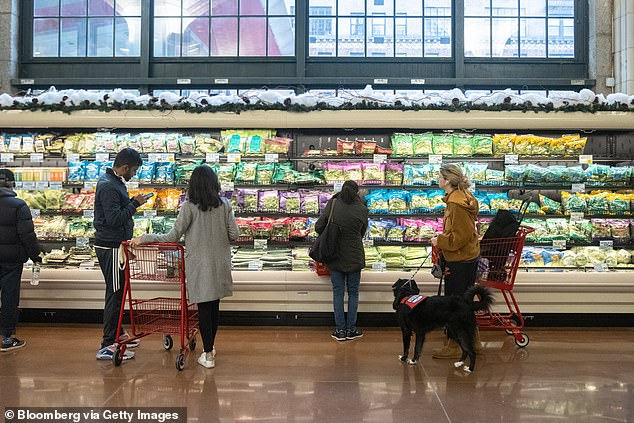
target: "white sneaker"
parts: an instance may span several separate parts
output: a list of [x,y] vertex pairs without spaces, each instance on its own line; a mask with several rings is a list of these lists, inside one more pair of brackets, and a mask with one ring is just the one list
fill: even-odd
[[202,353],[196,362],[206,368],[214,368],[215,366],[215,361],[213,357],[212,357],[210,361],[207,357],[207,353],[206,352],[202,352]]

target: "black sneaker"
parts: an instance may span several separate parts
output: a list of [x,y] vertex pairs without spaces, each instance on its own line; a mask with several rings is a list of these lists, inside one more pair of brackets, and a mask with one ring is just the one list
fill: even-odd
[[5,352],[6,352],[22,348],[26,345],[26,342],[13,337],[9,338],[5,338],[2,342],[0,349],[0,351]]
[[344,341],[347,339],[346,335],[346,331],[342,329],[343,330],[335,330],[331,335],[332,338],[338,341]]
[[363,337],[363,333],[360,329],[356,328],[354,329],[348,329],[346,332],[346,338],[347,340],[351,340]]

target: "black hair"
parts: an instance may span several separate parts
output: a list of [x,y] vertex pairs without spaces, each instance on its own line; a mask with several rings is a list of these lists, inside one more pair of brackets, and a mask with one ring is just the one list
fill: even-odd
[[15,179],[14,173],[10,170],[8,169],[0,169],[0,187],[5,187],[9,188],[13,187]]
[[358,184],[354,181],[348,180],[343,183],[342,189],[339,196],[342,201],[347,204],[351,204],[359,198],[358,192],[359,190]]
[[198,206],[201,211],[206,211],[211,208],[215,208],[221,206],[220,191],[220,184],[216,174],[211,167],[202,164],[194,169],[191,176],[188,188],[188,197],[190,202]]
[[118,152],[113,164],[113,167],[120,167],[125,165],[134,166],[142,166],[143,161],[139,153],[135,150],[131,148],[125,148]]

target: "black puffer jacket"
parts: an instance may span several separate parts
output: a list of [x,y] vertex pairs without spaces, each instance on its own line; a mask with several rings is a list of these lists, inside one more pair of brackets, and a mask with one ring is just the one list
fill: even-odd
[[363,244],[362,240],[368,227],[368,216],[369,212],[366,206],[360,199],[356,199],[352,204],[346,204],[339,198],[339,194],[335,194],[329,201],[325,209],[316,223],[315,230],[320,234],[325,229],[332,205],[333,198],[337,199],[334,208],[333,220],[341,229],[338,240],[338,251],[339,257],[334,261],[328,264],[329,269],[342,272],[354,272],[362,270],[365,266],[365,257]]
[[11,189],[2,187],[0,190],[0,263],[24,263],[30,258],[34,261],[41,261],[39,255],[41,251],[35,232],[30,209],[22,199],[17,198],[16,193]]
[[93,224],[96,230],[95,235],[95,245],[105,247],[118,248],[121,242],[132,239],[134,226],[133,217],[139,205],[137,201],[129,198],[126,186],[122,180],[117,176],[111,168],[108,168],[105,174],[100,179],[96,188],[94,211],[94,219]]

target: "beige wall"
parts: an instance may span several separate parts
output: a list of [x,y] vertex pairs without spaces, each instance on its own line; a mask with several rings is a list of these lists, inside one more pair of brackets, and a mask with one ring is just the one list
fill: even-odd
[[614,0],[614,51],[615,65],[616,91],[634,95],[634,62],[634,2],[631,0]]
[[18,4],[19,0],[0,0],[0,93],[7,92],[16,92],[11,88],[10,79],[17,77],[18,27]]

